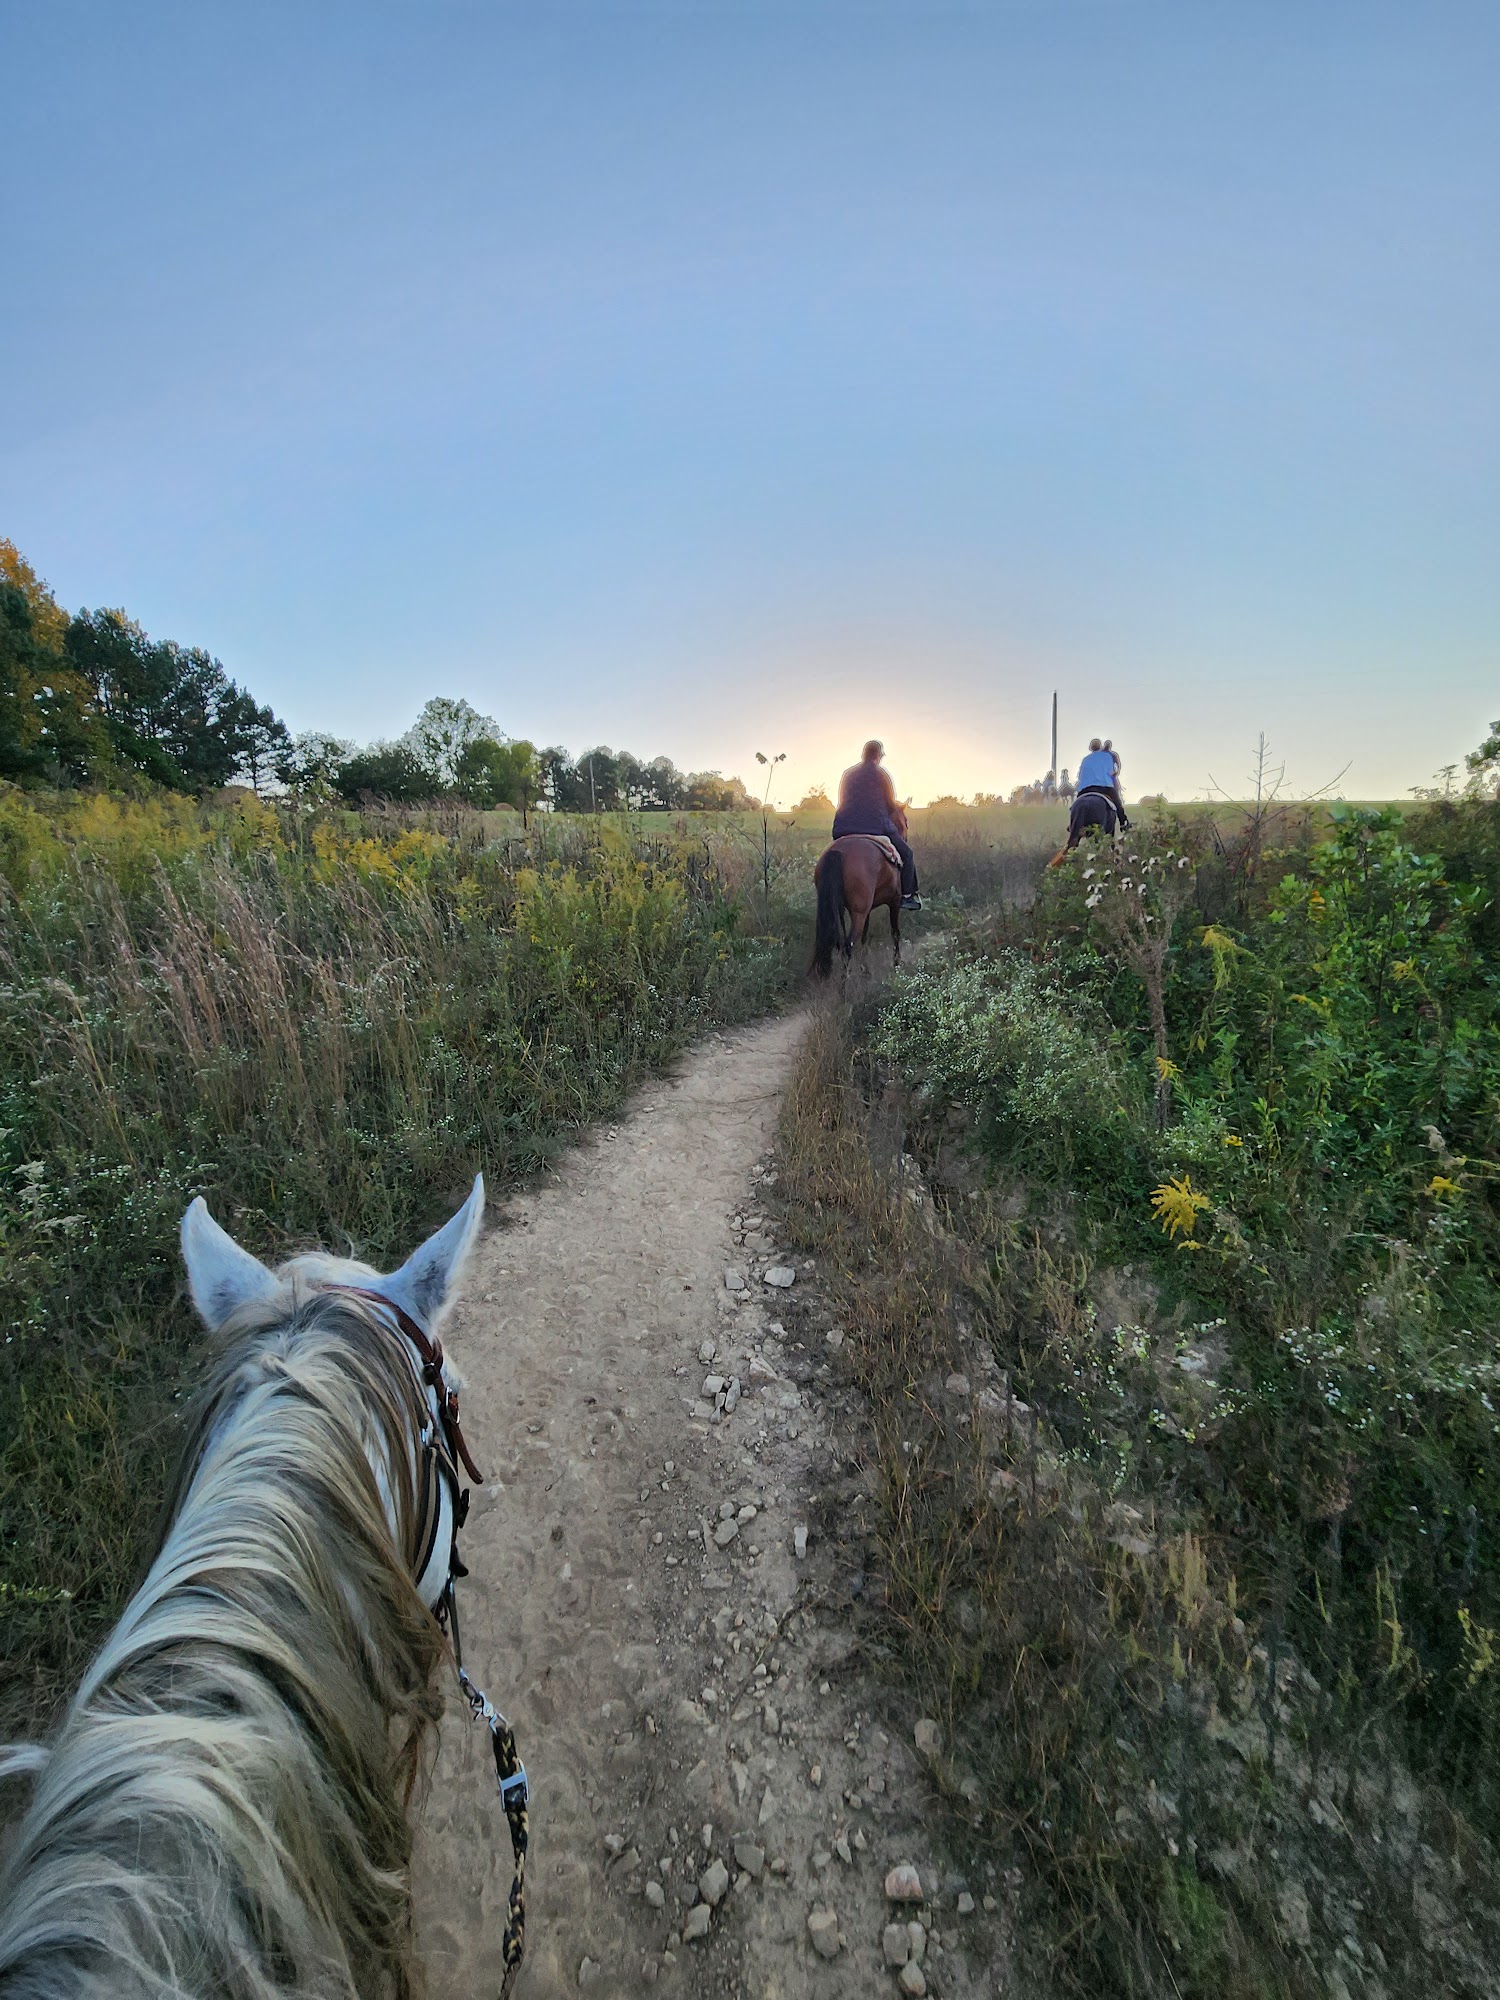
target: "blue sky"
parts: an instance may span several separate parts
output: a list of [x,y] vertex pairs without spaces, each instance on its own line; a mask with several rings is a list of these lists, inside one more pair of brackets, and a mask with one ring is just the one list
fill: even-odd
[[1493,5],[1046,3],[1024,5],[680,4],[157,6],[2,0],[0,522],[69,606],[122,603],[155,634],[206,645],[292,724],[363,737],[400,731],[429,693],[464,694],[515,734],[749,772],[756,747],[788,751],[787,787],[831,781],[868,733],[883,735],[902,791],[1004,789],[1044,767],[1050,690],[1060,689],[1065,763],[1096,729],[1124,748],[1129,791],[1235,785],[1263,728],[1294,786],[1317,786],[1348,762],[1351,794],[1398,794],[1471,748],[1500,707],[1500,17]]

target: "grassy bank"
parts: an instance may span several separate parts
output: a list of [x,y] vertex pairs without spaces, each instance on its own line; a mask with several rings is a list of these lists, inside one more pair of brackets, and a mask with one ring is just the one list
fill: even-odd
[[[1491,1993],[1500,1936],[1500,1886],[1491,1845],[1420,1760],[1408,1760],[1399,1711],[1411,1662],[1393,1605],[1386,1599],[1384,1705],[1311,1671],[1274,1607],[1252,1595],[1223,1534],[1169,1480],[1131,1465],[1128,1441],[1153,1431],[1188,1444],[1213,1429],[1202,1376],[1163,1369],[1155,1340],[1182,1356],[1205,1336],[1180,1313],[1158,1315],[1153,1285],[1093,1259],[1060,1221],[1017,1215],[1018,1195],[974,1172],[954,1119],[933,1122],[869,1052],[874,1002],[862,1020],[830,1007],[810,1035],[784,1117],[780,1183],[788,1229],[811,1252],[846,1335],[843,1355],[868,1404],[867,1469],[879,1516],[862,1618],[868,1655],[885,1663],[898,1715],[937,1715],[945,1733],[933,1774],[950,1807],[946,1834],[962,1867],[984,1855],[1017,1870],[1016,1953],[1028,1992],[1141,2000],[1312,2000],[1413,1991],[1476,2000]],[[1117,1326],[1127,1302],[1146,1324]]]
[[1283,849],[1199,842],[1181,820],[1053,872],[1032,905],[975,920],[854,1022],[830,1013],[810,1047],[784,1133],[788,1221],[828,1274],[869,1406],[887,1608],[874,1637],[950,1729],[944,1773],[961,1839],[993,1842],[1023,1869],[1022,1937],[1040,1991],[1150,1995],[1488,1994],[1500,1949],[1499,1800],[1493,1773],[1500,1699],[1500,1423],[1495,1412],[1497,1092],[1500,1044],[1492,977],[1500,808],[1483,792],[1409,820],[1358,809],[1300,829]]

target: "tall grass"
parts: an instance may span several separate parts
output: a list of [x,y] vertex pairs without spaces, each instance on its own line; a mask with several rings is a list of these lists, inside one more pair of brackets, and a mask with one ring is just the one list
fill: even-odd
[[801,953],[791,909],[779,935],[747,924],[730,867],[692,837],[635,838],[618,828],[544,826],[526,839],[492,840],[481,823],[437,830],[346,815],[307,821],[243,803],[217,809],[90,800],[48,808],[0,796],[0,1248],[0,1642],[8,1722],[31,1722],[51,1704],[130,1585],[175,1444],[177,1402],[195,1373],[194,1334],[176,1270],[176,1221],[198,1191],[249,1247],[273,1259],[310,1240],[377,1259],[397,1255],[450,1204],[479,1165],[498,1186],[534,1170],[577,1124],[608,1108],[706,1023],[748,1016],[786,991]]

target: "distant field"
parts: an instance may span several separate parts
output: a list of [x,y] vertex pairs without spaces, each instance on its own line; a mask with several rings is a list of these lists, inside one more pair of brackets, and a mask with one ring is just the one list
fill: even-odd
[[[1025,847],[1041,843],[1066,827],[1067,809],[1061,802],[1050,804],[925,805],[909,808],[913,837],[946,836],[955,832],[984,838],[1006,846]],[[532,820],[558,827],[586,827],[592,818],[649,833],[656,828],[686,831],[703,838],[761,840],[761,815],[756,812],[631,812],[596,815],[536,814]],[[1135,799],[1127,791],[1126,804],[1133,817],[1147,817],[1159,809],[1187,820],[1215,819],[1238,826],[1253,809],[1253,801],[1160,801]],[[797,834],[795,845],[816,845],[830,838],[833,813],[777,808],[769,814],[773,840]],[[1394,809],[1408,815],[1421,810],[1421,802],[1410,800],[1345,800],[1302,804],[1283,801],[1268,810],[1281,815],[1309,816],[1314,822],[1326,821],[1331,803],[1371,809]],[[491,837],[521,836],[520,815],[508,808],[464,817],[483,823]]]
[[[532,840],[564,842],[601,823],[615,827],[625,836],[675,852],[691,844],[713,859],[716,869],[754,902],[758,883],[763,897],[769,872],[771,899],[801,894],[806,872],[831,837],[832,813],[777,810],[766,817],[754,812],[624,812],[598,815],[534,814]],[[935,805],[910,808],[909,825],[925,890],[953,890],[963,898],[1018,892],[1040,857],[1050,856],[1066,837],[1067,806],[1056,804]],[[1422,809],[1419,801],[1276,802],[1264,810],[1265,847],[1301,845],[1328,834],[1333,804],[1395,810],[1407,817]],[[1222,843],[1242,836],[1255,810],[1249,801],[1142,801],[1126,797],[1134,825],[1144,826],[1161,816],[1195,826],[1211,825]],[[524,840],[518,814],[508,810],[464,817],[484,824],[486,838],[503,842]]]

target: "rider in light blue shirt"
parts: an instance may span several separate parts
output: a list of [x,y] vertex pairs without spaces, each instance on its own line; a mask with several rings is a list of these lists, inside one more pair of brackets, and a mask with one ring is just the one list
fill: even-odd
[[1118,815],[1121,828],[1128,829],[1130,823],[1126,814],[1119,788],[1119,758],[1108,744],[1095,737],[1090,741],[1089,750],[1080,762],[1076,782],[1079,797],[1088,792],[1100,793],[1109,798]]

